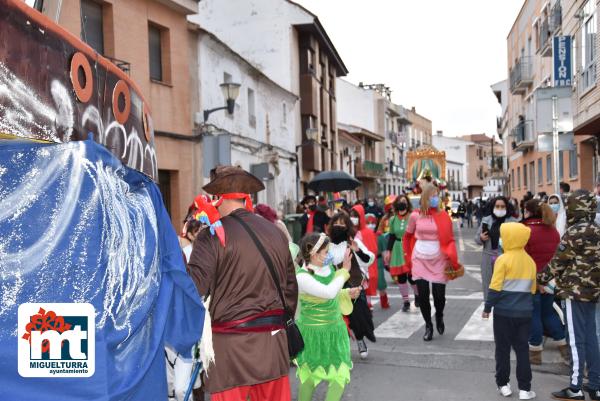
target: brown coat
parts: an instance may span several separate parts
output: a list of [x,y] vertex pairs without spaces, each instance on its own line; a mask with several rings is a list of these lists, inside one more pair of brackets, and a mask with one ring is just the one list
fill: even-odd
[[[265,262],[251,238],[241,225],[232,218],[224,217],[222,222],[226,235],[226,247],[222,247],[217,238],[204,229],[196,239],[189,263],[190,273],[200,293],[204,296],[210,288],[211,295],[210,312],[213,322],[228,322],[238,320],[261,312],[282,308],[280,299]],[[213,343],[215,354],[215,363],[208,372],[208,389],[211,394],[240,386],[259,384],[288,375],[290,365],[285,331],[280,331],[275,334],[270,333],[220,334],[214,332]],[[254,232],[273,260],[288,307],[295,313],[298,290],[294,267],[287,241],[282,232],[272,223],[243,209],[232,212],[243,219]]]

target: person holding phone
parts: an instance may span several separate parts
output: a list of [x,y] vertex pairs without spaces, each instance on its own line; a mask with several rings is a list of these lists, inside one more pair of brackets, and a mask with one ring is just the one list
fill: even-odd
[[500,232],[500,226],[506,222],[514,222],[518,221],[513,217],[513,209],[507,198],[499,196],[492,199],[479,227],[475,239],[476,243],[483,246],[483,252],[481,266],[481,275],[484,300],[487,300],[489,287],[493,273],[493,266],[499,254]]

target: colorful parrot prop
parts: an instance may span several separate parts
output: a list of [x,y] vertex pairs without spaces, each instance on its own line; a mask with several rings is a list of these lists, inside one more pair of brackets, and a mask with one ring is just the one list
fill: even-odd
[[386,213],[390,212],[394,201],[398,198],[396,197],[398,196],[391,194],[387,196],[386,196],[384,200],[384,210]]
[[198,195],[194,201],[195,210],[193,214],[193,218],[208,226],[212,235],[216,235],[218,238],[222,246],[225,246],[225,240],[226,238],[224,229],[221,222],[221,217],[218,211],[211,201],[210,198],[204,195]]

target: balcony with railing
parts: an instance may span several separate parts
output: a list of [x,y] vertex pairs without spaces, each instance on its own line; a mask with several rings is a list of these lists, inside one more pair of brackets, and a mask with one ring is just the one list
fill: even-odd
[[383,177],[385,174],[385,166],[382,164],[367,160],[363,161],[361,159],[357,159],[355,163],[355,174],[357,178],[369,178],[373,179]]
[[524,56],[516,62],[514,66],[510,71],[510,89],[513,94],[525,93],[528,87],[533,83],[532,74],[532,70],[531,57],[527,56]]
[[551,24],[549,19],[545,19],[540,26],[540,34],[539,32],[540,44],[539,51],[542,57],[552,56],[552,39]]
[[552,33],[556,34],[562,27],[562,9],[561,4],[559,0],[557,0],[553,7],[552,8],[550,18],[550,29]]
[[513,150],[518,151],[525,151],[534,147],[535,143],[535,136],[533,130],[533,120],[522,120],[512,131],[512,138],[513,136],[512,146]]

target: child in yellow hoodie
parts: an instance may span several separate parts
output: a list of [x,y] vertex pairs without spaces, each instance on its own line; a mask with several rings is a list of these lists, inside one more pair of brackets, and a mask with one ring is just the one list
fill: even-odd
[[533,305],[533,296],[536,292],[536,264],[524,249],[530,237],[530,229],[521,223],[505,223],[500,226],[500,231],[504,252],[495,262],[493,274],[483,314],[484,319],[489,318],[490,311],[494,308],[493,326],[495,343],[496,375],[496,382],[500,393],[507,398],[513,393],[509,383],[510,371],[510,352],[512,347],[516,353],[517,361],[517,367],[516,371],[519,389],[519,399],[524,400],[534,399],[536,395],[531,389],[532,374],[529,358],[529,347],[528,342],[532,317]]

